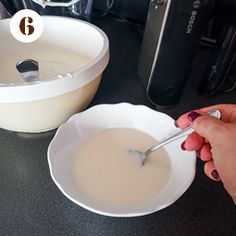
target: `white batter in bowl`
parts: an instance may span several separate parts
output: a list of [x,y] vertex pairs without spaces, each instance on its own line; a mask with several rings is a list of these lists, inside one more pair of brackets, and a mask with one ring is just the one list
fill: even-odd
[[[100,83],[102,73],[107,65],[109,60],[109,45],[107,36],[98,28],[86,22],[69,18],[50,16],[43,16],[44,26],[44,30],[41,36],[37,42],[30,44],[26,44],[16,41],[10,33],[10,19],[0,21],[0,30],[1,40],[0,49],[1,53],[0,66],[2,73],[0,77],[0,127],[5,129],[23,132],[40,132],[56,128],[65,121],[73,114],[86,108],[93,98]],[[15,65],[19,60],[26,59],[25,57],[39,61],[40,73],[40,82],[29,83],[25,83],[16,72]]]
[[[90,108],[83,112],[73,115],[67,122],[60,126],[48,149],[48,160],[51,176],[55,183],[65,196],[77,204],[93,212],[104,215],[122,217],[140,216],[152,213],[162,209],[174,203],[188,188],[194,179],[196,166],[196,155],[192,152],[185,152],[180,149],[183,138],[175,141],[166,145],[162,153],[157,153],[152,156],[143,167],[135,154],[129,153],[129,149],[136,148],[145,150],[153,142],[152,139],[159,141],[172,133],[176,133],[177,129],[174,125],[174,120],[166,114],[158,112],[142,105],[133,105],[125,103],[111,105],[98,105]],[[118,135],[110,136],[113,131],[118,131]],[[130,133],[129,129],[135,130],[140,132]],[[143,132],[150,137],[143,135],[139,133]],[[140,197],[135,195],[140,193]]]

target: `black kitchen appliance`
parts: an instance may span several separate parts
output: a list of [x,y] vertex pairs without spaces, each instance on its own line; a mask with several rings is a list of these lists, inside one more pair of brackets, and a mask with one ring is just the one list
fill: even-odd
[[201,80],[199,90],[202,94],[207,95],[213,94],[221,88],[228,91],[235,86],[235,81],[232,77],[232,72],[235,66],[236,50],[236,0],[151,0],[148,13],[138,67],[138,73],[147,89],[147,94],[151,102],[158,106],[169,106],[177,104],[180,99],[188,77],[192,62],[193,56],[197,49],[198,44],[202,36],[202,33],[209,21],[214,17],[222,19],[219,25],[220,29],[212,55],[209,61],[203,77]]

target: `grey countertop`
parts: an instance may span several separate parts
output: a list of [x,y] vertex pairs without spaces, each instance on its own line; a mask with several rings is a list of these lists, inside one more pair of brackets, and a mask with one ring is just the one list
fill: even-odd
[[[236,208],[220,182],[216,183],[208,179],[203,172],[203,163],[197,161],[197,171],[196,176],[192,184],[185,194],[173,204],[167,208],[153,214],[141,217],[127,218],[116,218],[102,216],[88,211],[78,206],[66,198],[59,190],[53,182],[50,176],[47,160],[47,148],[55,133],[55,130],[39,134],[28,134],[12,132],[0,129],[0,235],[30,236],[35,235],[70,235],[99,236],[138,235],[142,236],[155,235],[201,235],[236,235]],[[107,34],[110,40],[111,58],[109,65],[104,74],[102,82],[92,104],[128,102],[135,104],[143,104],[151,106],[146,98],[144,89],[140,80],[137,75],[137,63],[141,41],[140,36],[124,22],[107,17],[95,21]],[[201,62],[205,58],[204,53],[200,53],[195,60],[195,67],[192,72],[184,93],[179,105],[171,109],[160,109],[175,118],[182,113],[200,106],[219,103],[236,103],[236,91],[229,94],[220,94],[210,98],[204,98],[198,95],[195,89],[201,73]]]

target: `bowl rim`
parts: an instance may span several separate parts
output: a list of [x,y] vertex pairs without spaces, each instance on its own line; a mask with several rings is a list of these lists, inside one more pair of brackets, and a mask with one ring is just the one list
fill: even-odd
[[173,119],[168,115],[162,112],[157,111],[150,108],[144,105],[134,105],[129,103],[121,102],[123,103],[109,104],[101,104],[93,106],[82,112],[75,114],[69,118],[66,122],[59,127],[49,145],[47,153],[48,164],[51,177],[56,185],[65,196],[73,202],[78,205],[92,212],[102,215],[114,217],[133,217],[142,216],[154,213],[167,207],[174,203],[176,201],[185,193],[192,183],[195,177],[196,171],[196,157],[193,152],[188,155],[193,157],[193,171],[191,175],[182,187],[167,201],[163,204],[141,212],[118,213],[112,212],[106,212],[92,207],[80,200],[73,198],[63,187],[59,182],[54,175],[53,170],[50,153],[52,147],[55,139],[56,139],[61,131],[66,128],[66,126],[70,124],[74,120],[82,114],[93,111],[93,110],[98,109],[105,107],[117,107],[117,110],[119,107],[126,106],[136,108],[140,108],[150,110],[159,113],[169,119]]
[[[15,103],[26,102],[45,99],[52,97],[58,96],[75,90],[84,86],[101,75],[104,70],[108,64],[110,55],[109,54],[109,41],[107,36],[103,30],[96,26],[88,22],[81,20],[67,17],[57,16],[42,16],[43,22],[50,20],[50,19],[58,21],[61,20],[66,21],[71,24],[82,24],[93,30],[97,31],[102,38],[103,44],[101,49],[97,56],[92,59],[89,63],[79,69],[59,77],[54,77],[48,80],[41,82],[22,83],[18,84],[11,83],[7,84],[0,84],[0,99],[1,103]],[[10,24],[10,18],[8,18],[0,21],[0,26],[6,24]]]

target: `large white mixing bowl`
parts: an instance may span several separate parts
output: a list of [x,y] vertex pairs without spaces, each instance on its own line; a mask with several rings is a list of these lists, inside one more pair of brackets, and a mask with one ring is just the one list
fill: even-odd
[[[1,71],[0,74],[0,127],[9,130],[24,132],[40,132],[56,128],[65,121],[73,114],[86,108],[93,98],[96,92],[100,82],[102,73],[107,65],[109,60],[109,45],[107,36],[98,28],[86,22],[69,18],[50,16],[43,17],[44,29],[39,41],[68,49],[90,57],[91,59],[88,63],[77,70],[69,73],[59,78],[58,77],[34,83],[5,83],[1,81]],[[1,58],[13,52],[22,52],[28,45],[15,40],[10,32],[10,19],[0,20],[0,33],[1,41],[0,46]]]

